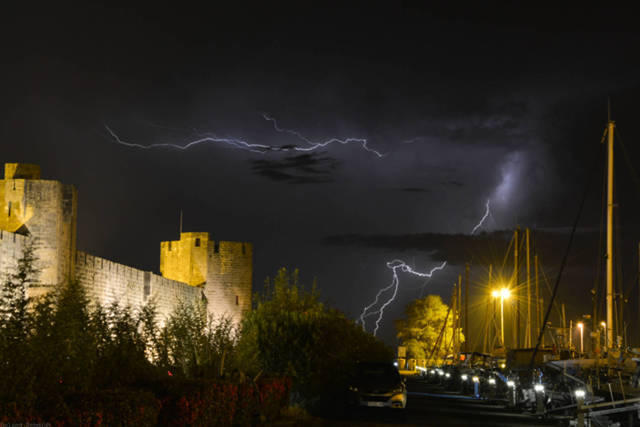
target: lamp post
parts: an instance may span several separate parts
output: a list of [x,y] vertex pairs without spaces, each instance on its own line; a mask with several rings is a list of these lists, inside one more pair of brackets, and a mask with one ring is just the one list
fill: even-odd
[[510,298],[510,290],[507,288],[502,288],[499,290],[494,290],[491,295],[495,298],[500,298],[501,320],[501,340],[503,347],[505,347],[504,336],[504,300]]
[[606,322],[602,321],[600,324],[604,330],[604,345],[605,351],[608,350],[608,345],[609,345],[607,332],[607,326]]
[[576,326],[579,328],[580,332],[580,357],[582,357],[583,352],[584,354],[583,341],[583,332],[584,326],[583,322],[579,322]]

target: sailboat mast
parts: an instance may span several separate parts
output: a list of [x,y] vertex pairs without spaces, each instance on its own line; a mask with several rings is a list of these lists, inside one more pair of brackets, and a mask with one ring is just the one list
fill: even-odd
[[526,328],[525,347],[529,348],[532,346],[531,339],[531,334],[532,330],[531,325],[531,285],[530,262],[530,232],[529,228],[526,228],[526,262],[527,276],[526,280],[527,294],[527,313]]
[[614,347],[613,332],[613,207],[613,203],[614,155],[613,149],[614,137],[614,130],[615,124],[609,117],[608,126],[608,161],[607,200],[607,241],[606,274],[606,287],[607,291],[606,301],[607,305],[606,322],[606,341],[608,347]]

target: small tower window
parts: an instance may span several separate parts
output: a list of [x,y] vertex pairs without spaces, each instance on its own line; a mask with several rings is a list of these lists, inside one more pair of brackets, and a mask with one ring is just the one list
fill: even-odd
[[219,243],[217,240],[214,244],[214,253],[219,253]]
[[172,249],[172,245],[170,240],[168,243],[168,251],[171,251]]
[[11,211],[12,203],[10,202],[8,202],[8,216],[10,217],[11,215]]
[[235,297],[236,306],[240,305],[239,304],[239,297],[237,294]]
[[246,253],[245,245],[243,242],[242,247],[242,254],[245,255]]
[[195,242],[195,246],[198,247],[200,247],[200,238],[196,238]]

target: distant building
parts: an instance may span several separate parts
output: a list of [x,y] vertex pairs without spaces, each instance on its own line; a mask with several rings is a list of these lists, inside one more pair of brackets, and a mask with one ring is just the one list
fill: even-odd
[[76,241],[78,194],[74,186],[40,178],[40,166],[20,163],[6,163],[4,178],[0,182],[0,272],[4,273],[14,267],[28,239],[34,239],[39,273],[39,285],[28,289],[29,296],[42,295],[74,278],[83,285],[92,301],[105,305],[115,302],[137,308],[152,300],[156,303],[160,319],[169,315],[179,302],[192,303],[206,298],[209,314],[231,316],[237,323],[251,306],[252,284],[252,244],[245,242],[214,241],[207,232],[181,233],[180,240],[160,242],[160,276],[100,258],[76,250]]

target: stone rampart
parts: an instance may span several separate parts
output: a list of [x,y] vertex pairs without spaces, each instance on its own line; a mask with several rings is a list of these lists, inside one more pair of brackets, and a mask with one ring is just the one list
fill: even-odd
[[128,305],[134,308],[139,308],[151,300],[155,302],[159,321],[170,315],[181,301],[188,304],[200,301],[202,297],[202,288],[190,286],[184,283],[170,280],[152,273],[140,270],[82,252],[78,250],[75,265],[75,277],[84,287],[90,300],[106,307],[117,301],[122,307]]
[[3,276],[8,273],[12,273],[17,265],[17,261],[22,255],[23,249],[27,243],[28,237],[15,233],[0,230],[0,275]]
[[251,310],[252,284],[252,258],[253,248],[252,244],[245,242],[217,241],[210,241],[208,248],[208,266],[207,279],[204,289],[208,302],[209,312],[217,316],[226,315],[232,317],[235,322],[239,322],[245,313]]

